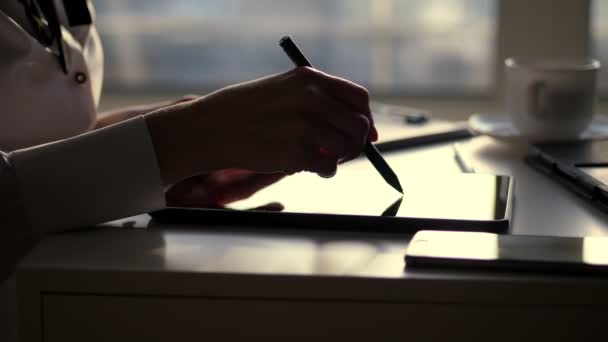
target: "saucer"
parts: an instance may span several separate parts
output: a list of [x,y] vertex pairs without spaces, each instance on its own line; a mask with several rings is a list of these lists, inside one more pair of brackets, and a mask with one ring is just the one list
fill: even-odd
[[[500,140],[509,141],[534,141],[531,137],[524,136],[519,131],[512,123],[508,115],[504,114],[475,113],[471,115],[468,121],[469,128],[476,134],[490,136]],[[588,128],[579,135],[579,140],[595,140],[608,139],[608,117],[600,115],[596,115]]]

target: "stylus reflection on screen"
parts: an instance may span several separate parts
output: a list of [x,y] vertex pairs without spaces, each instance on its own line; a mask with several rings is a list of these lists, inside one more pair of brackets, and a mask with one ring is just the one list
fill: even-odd
[[409,175],[403,172],[404,176],[399,175],[403,183],[408,189],[403,197],[395,192],[391,187],[380,179],[378,173],[366,161],[354,161],[339,170],[335,177],[328,179],[320,178],[316,174],[302,173],[288,177],[245,200],[230,205],[234,209],[251,209],[268,202],[279,202],[283,204],[286,212],[380,216],[417,217],[477,220],[503,219],[507,199],[500,195],[500,189],[504,188],[505,179],[491,175],[476,174],[444,173],[420,175]]

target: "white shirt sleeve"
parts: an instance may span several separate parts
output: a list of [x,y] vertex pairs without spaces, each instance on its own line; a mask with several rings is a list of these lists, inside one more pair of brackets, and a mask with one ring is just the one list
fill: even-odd
[[96,224],[162,208],[165,204],[163,188],[155,153],[145,120],[142,116],[105,128],[64,140],[34,147],[15,151],[8,155],[8,163],[12,166],[28,226],[35,233],[41,233],[65,230],[81,226]]

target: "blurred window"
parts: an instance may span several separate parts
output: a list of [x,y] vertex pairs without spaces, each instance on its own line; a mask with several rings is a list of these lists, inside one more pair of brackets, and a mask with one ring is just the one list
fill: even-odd
[[375,90],[400,93],[423,94],[430,93],[489,94],[494,84],[494,54],[496,23],[496,0],[234,0],[95,0],[98,27],[102,36],[106,57],[106,89],[140,88],[145,89],[207,89],[283,71],[293,67],[276,43],[283,35],[290,34],[302,48],[314,65],[328,72],[352,79]]
[[602,66],[599,78],[599,84],[600,92],[606,95],[608,92],[608,15],[608,1],[604,0],[594,0],[592,3],[592,14],[591,19],[592,33],[593,55],[596,58],[600,61]]

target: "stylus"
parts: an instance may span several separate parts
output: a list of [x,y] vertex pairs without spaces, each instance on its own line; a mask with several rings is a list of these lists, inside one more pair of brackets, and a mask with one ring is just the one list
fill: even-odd
[[[403,189],[396,174],[391,168],[374,145],[368,140],[364,149],[364,153],[368,159],[386,182],[399,192],[403,194]],[[280,40],[279,44],[291,60],[296,66],[303,67],[303,66],[312,67],[312,65],[289,36],[285,36]]]

